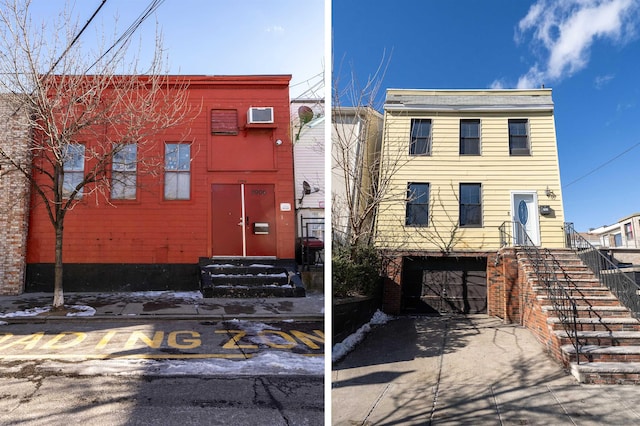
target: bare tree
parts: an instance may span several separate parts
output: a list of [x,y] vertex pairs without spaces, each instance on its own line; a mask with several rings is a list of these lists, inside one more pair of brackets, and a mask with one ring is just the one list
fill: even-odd
[[33,26],[30,13],[31,1],[5,0],[0,5],[0,89],[16,114],[25,114],[31,133],[27,157],[0,148],[0,158],[29,179],[36,200],[44,206],[55,235],[55,263],[53,307],[58,309],[64,306],[63,281],[63,246],[64,224],[66,216],[81,199],[92,196],[97,201],[101,198],[108,202],[112,189],[137,184],[118,171],[135,164],[136,174],[156,173],[163,160],[154,151],[151,136],[181,123],[193,116],[187,105],[186,82],[168,77],[163,69],[161,38],[156,34],[155,53],[147,69],[141,70],[137,60],[128,56],[129,40],[121,39],[90,56],[82,49],[79,26],[73,23],[69,10],[62,12],[52,26]]
[[382,115],[378,112],[382,107],[379,93],[389,61],[384,56],[374,73],[361,85],[352,72],[346,80],[341,79],[341,70],[334,71],[332,122],[332,226],[335,241],[347,246],[354,247],[373,244],[373,229],[375,216],[383,201],[388,200],[391,194],[392,177],[402,165],[402,159],[385,157],[386,167],[381,167],[382,155]]

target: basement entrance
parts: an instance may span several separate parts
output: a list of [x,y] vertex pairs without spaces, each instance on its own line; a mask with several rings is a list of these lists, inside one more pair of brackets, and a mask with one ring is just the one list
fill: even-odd
[[439,313],[487,313],[487,291],[486,258],[482,257],[405,257],[403,261],[402,302],[402,310],[406,313],[434,314]]

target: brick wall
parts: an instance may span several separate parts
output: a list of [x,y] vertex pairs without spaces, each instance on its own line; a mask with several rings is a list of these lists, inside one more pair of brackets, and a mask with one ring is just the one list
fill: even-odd
[[[6,159],[0,156],[0,295],[11,295],[20,294],[24,288],[24,282],[26,247],[26,240],[28,224],[29,192],[29,184],[24,175],[9,164]],[[8,96],[0,96],[0,148],[11,158],[25,165],[29,164],[29,157],[27,148],[29,131],[27,121],[23,110],[17,110]]]
[[383,290],[383,299],[382,310],[386,313],[396,315],[400,313],[401,309],[401,301],[402,293],[401,289],[402,275],[402,266],[403,260],[402,256],[389,256],[385,256],[387,276],[384,277]]

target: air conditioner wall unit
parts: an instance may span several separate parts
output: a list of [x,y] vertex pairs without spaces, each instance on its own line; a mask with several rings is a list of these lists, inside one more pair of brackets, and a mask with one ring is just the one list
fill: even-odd
[[267,124],[274,123],[273,107],[250,107],[247,112],[247,124]]

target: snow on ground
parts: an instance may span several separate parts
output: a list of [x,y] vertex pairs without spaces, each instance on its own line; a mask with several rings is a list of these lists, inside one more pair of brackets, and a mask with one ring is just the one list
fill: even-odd
[[337,362],[354,349],[359,343],[363,341],[367,334],[371,329],[371,325],[382,325],[395,318],[386,314],[377,309],[370,321],[362,326],[354,333],[350,335],[341,342],[334,345],[332,349],[332,362]]
[[[54,371],[63,371],[80,375],[129,376],[145,375],[150,376],[188,376],[192,375],[205,376],[233,376],[244,375],[248,376],[267,375],[309,375],[320,376],[324,375],[324,356],[306,356],[283,351],[268,351],[256,355],[247,359],[235,360],[213,358],[209,359],[171,360],[108,359],[104,360],[87,360],[70,363],[50,360],[44,360],[38,365],[39,369]],[[0,373],[5,368],[0,365]]]

